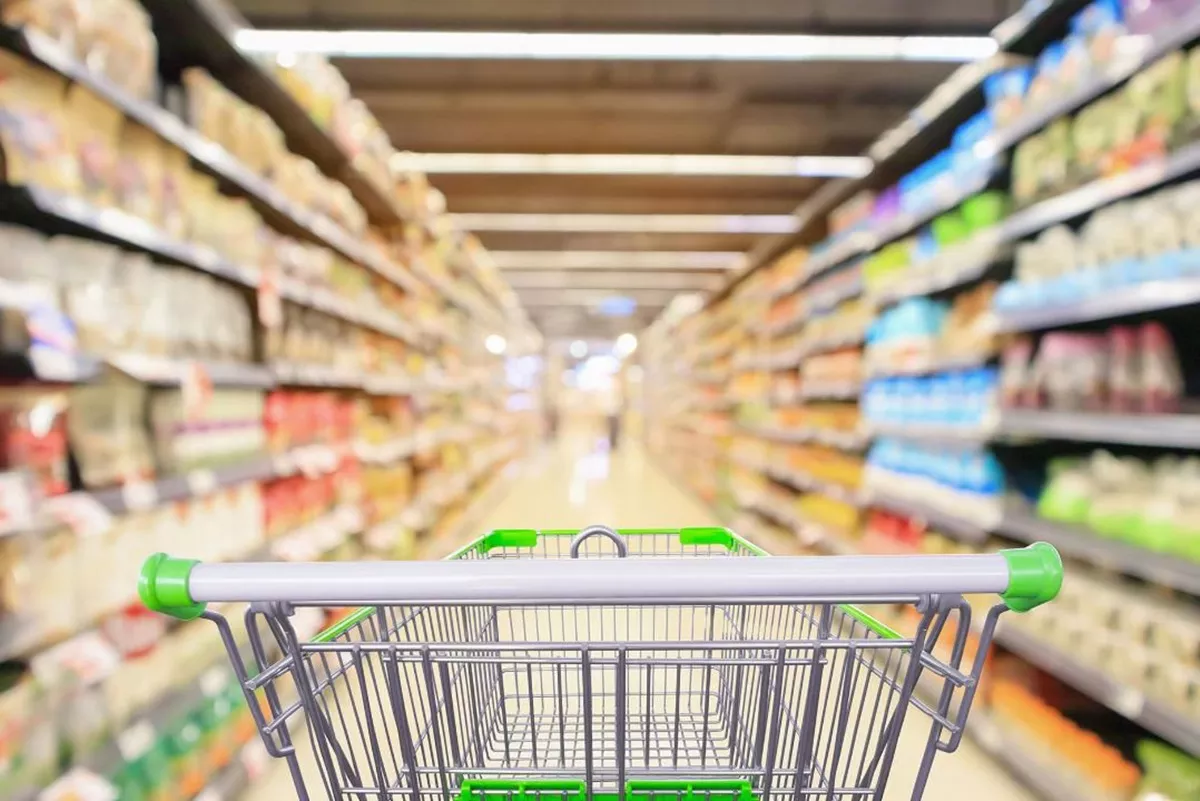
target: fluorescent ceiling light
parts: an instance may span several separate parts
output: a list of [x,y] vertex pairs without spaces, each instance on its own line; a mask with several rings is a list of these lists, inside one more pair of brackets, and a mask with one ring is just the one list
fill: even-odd
[[801,177],[833,178],[844,177],[861,177],[870,171],[871,159],[861,156],[799,156],[648,154],[504,154],[482,153],[397,153],[391,163],[396,170],[440,174],[563,174],[727,176]]
[[351,58],[550,60],[695,61],[905,61],[970,62],[996,53],[996,41],[986,36],[857,36],[780,34],[571,33],[533,33],[514,31],[371,31],[269,30],[245,28],[236,31],[235,44],[246,52],[260,54],[312,54]]
[[500,269],[641,269],[645,270],[666,269],[723,271],[737,268],[745,258],[745,253],[734,251],[541,251],[494,251],[489,251],[494,264]]
[[628,214],[541,214],[465,213],[450,216],[460,230],[481,231],[567,232],[690,233],[775,234],[794,232],[796,228],[796,219],[789,215],[746,215]]

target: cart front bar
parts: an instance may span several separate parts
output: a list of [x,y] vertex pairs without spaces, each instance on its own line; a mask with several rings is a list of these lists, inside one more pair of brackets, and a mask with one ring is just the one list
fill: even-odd
[[909,601],[931,594],[997,593],[1013,611],[1026,611],[1055,598],[1062,584],[1063,570],[1058,552],[1046,542],[1026,547],[976,555],[780,557],[736,560],[618,559],[596,560],[478,560],[434,562],[230,563],[203,564],[157,554],[146,561],[139,584],[139,594],[148,608],[181,617],[195,617],[208,602],[286,602],[303,605],[527,603],[610,603],[705,602],[738,599],[749,601]]

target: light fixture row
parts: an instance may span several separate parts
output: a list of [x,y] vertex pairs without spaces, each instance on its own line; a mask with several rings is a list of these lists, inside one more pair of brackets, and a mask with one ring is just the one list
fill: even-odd
[[857,178],[869,173],[872,162],[865,156],[674,154],[594,154],[572,153],[550,154],[492,153],[418,153],[404,152],[393,155],[392,166],[398,171],[422,172],[428,174],[485,174],[604,175],[653,175],[678,176]]
[[674,233],[779,234],[790,233],[796,230],[797,219],[791,215],[612,214],[530,214],[508,213],[461,213],[450,216],[459,229],[477,232],[592,232],[615,233]]
[[540,60],[697,61],[776,62],[837,61],[971,62],[992,55],[997,49],[996,41],[987,36],[860,36],[789,34],[612,33],[583,33],[494,31],[318,30],[275,30],[244,28],[236,31],[236,46],[249,53],[278,55],[290,59],[301,53],[346,58]]
[[524,251],[491,250],[488,254],[496,267],[502,270],[583,270],[610,269],[633,270],[701,270],[724,271],[739,268],[747,255],[739,251],[586,251],[579,250],[555,251],[540,250]]

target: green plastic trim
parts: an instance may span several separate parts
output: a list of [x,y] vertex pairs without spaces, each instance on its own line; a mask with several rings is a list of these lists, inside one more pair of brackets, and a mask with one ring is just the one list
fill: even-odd
[[1058,552],[1050,543],[1038,542],[1023,548],[1003,550],[999,552],[1008,563],[1009,575],[1008,587],[1001,597],[1010,609],[1019,612],[1026,612],[1052,600],[1059,594],[1063,580],[1063,564]]
[[745,780],[731,779],[723,780],[631,780],[626,782],[625,791],[625,801],[635,801],[636,795],[648,796],[647,801],[653,801],[655,794],[666,794],[679,801],[693,801],[698,791],[704,794],[705,799],[712,799],[714,794],[720,799],[731,801],[750,801],[754,798],[751,783]]
[[733,543],[759,556],[767,557],[772,556],[769,552],[738,534],[731,532]]
[[884,623],[878,620],[860,608],[853,605],[843,604],[838,606],[842,612],[873,631],[877,635],[885,639],[902,639],[902,635]]
[[504,547],[517,548],[527,548],[534,547],[538,540],[538,532],[534,529],[496,529],[487,534],[478,541],[479,550],[484,553],[496,548]]
[[358,625],[375,613],[377,607],[361,607],[314,636],[312,641],[319,643],[331,642],[352,628]]
[[191,620],[201,616],[207,604],[194,602],[188,588],[191,570],[199,561],[173,558],[162,552],[149,557],[142,566],[139,578],[138,593],[143,603],[148,609],[182,620]]
[[679,540],[682,545],[717,545],[732,551],[735,544],[735,536],[729,529],[722,527],[690,527],[679,529]]
[[489,794],[502,795],[506,801],[539,801],[541,793],[554,794],[549,797],[566,801],[582,801],[586,792],[586,784],[583,780],[563,779],[469,779],[462,783],[457,797],[459,801],[484,801]]
[[[666,796],[672,801],[693,801],[701,796],[707,801],[753,801],[755,797],[750,781],[737,779],[691,780],[627,780],[623,793],[593,793],[593,801],[654,801],[656,795]],[[565,779],[470,779],[463,782],[457,795],[457,801],[487,801],[489,795],[500,796],[505,801],[582,801],[586,797],[587,787],[585,780]]]

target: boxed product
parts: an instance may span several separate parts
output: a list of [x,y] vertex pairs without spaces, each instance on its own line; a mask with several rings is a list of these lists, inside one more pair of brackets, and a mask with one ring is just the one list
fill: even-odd
[[5,51],[0,53],[0,106],[5,112],[0,118],[0,144],[2,148],[5,179],[10,184],[33,184],[70,194],[77,194],[82,186],[77,154],[72,145],[70,123],[65,108],[66,81],[52,73],[31,64],[19,56]]

